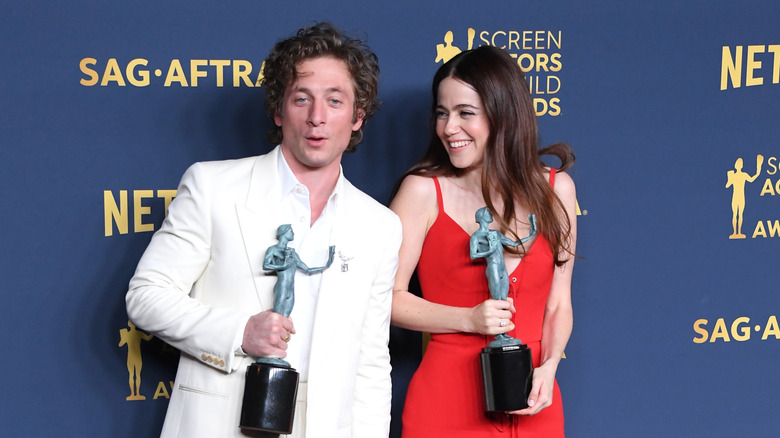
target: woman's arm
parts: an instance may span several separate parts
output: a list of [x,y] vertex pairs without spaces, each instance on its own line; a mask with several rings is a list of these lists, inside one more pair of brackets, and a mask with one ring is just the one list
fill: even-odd
[[[541,357],[540,366],[534,370],[533,385],[529,398],[529,408],[515,412],[520,414],[533,415],[552,403],[554,379],[565,348],[572,331],[573,319],[571,296],[571,285],[574,256],[565,251],[560,257],[569,259],[564,265],[555,268],[552,284],[545,311],[541,344]],[[565,245],[567,250],[574,254],[576,246],[576,192],[574,183],[569,175],[563,172],[559,172],[556,177],[554,190],[566,209],[569,218],[571,229],[570,239]]]
[[500,320],[511,320],[511,303],[500,300],[488,300],[472,308],[453,307],[430,302],[413,294],[408,291],[409,283],[419,261],[423,244],[428,231],[437,218],[438,208],[435,187],[430,178],[418,176],[407,176],[402,183],[400,189],[389,207],[400,217],[403,228],[403,239],[399,255],[399,264],[393,292],[392,324],[403,328],[434,333],[444,333],[467,332],[493,335],[508,332],[515,328],[511,322],[503,328],[498,325]]

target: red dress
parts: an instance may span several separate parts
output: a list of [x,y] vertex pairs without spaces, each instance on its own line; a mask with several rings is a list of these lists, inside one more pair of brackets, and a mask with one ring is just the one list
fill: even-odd
[[[541,437],[548,438],[564,436],[564,421],[560,392],[556,382],[554,387],[553,404],[534,416],[507,415],[500,413],[485,414],[479,352],[495,337],[476,334],[456,333],[452,334],[433,334],[421,363],[409,384],[403,414],[402,438],[416,438],[445,437],[449,438],[506,437]],[[485,272],[485,259],[470,260],[469,236],[445,211],[438,179],[434,178],[439,208],[438,217],[428,232],[422,250],[417,270],[424,298],[432,302],[459,307],[474,307],[490,297]],[[543,318],[554,270],[552,252],[548,241],[541,235],[536,238],[516,269],[509,274],[510,284],[509,296],[513,298],[517,312],[513,318],[516,328],[508,334],[520,339],[531,348],[534,366],[538,366],[540,361]],[[554,183],[554,169],[549,182]]]

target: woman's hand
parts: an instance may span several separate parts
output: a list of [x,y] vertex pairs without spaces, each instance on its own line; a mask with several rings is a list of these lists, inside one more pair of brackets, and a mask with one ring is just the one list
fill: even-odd
[[543,364],[534,369],[532,383],[532,387],[527,402],[530,407],[520,410],[508,412],[509,414],[522,415],[534,415],[538,413],[543,409],[551,405],[552,403],[556,366],[549,364]]
[[516,310],[511,297],[506,301],[489,299],[472,308],[469,315],[469,319],[471,327],[470,332],[486,335],[494,335],[511,332],[515,327],[511,319]]

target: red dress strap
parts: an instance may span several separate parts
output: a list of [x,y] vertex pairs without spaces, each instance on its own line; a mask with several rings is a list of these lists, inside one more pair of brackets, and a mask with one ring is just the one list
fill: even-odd
[[549,183],[551,186],[552,187],[554,187],[555,177],[557,169],[555,168],[551,168],[550,170],[550,174]]
[[438,206],[440,211],[444,211],[443,203],[443,199],[440,184],[438,178],[439,177],[434,177],[432,178],[435,184],[436,189]]

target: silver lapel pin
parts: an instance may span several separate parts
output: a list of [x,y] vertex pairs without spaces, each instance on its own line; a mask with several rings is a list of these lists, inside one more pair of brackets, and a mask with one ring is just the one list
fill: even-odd
[[338,253],[339,258],[342,260],[341,268],[341,272],[347,272],[349,268],[348,263],[346,263],[354,258],[354,256],[350,257],[345,256],[340,250]]

